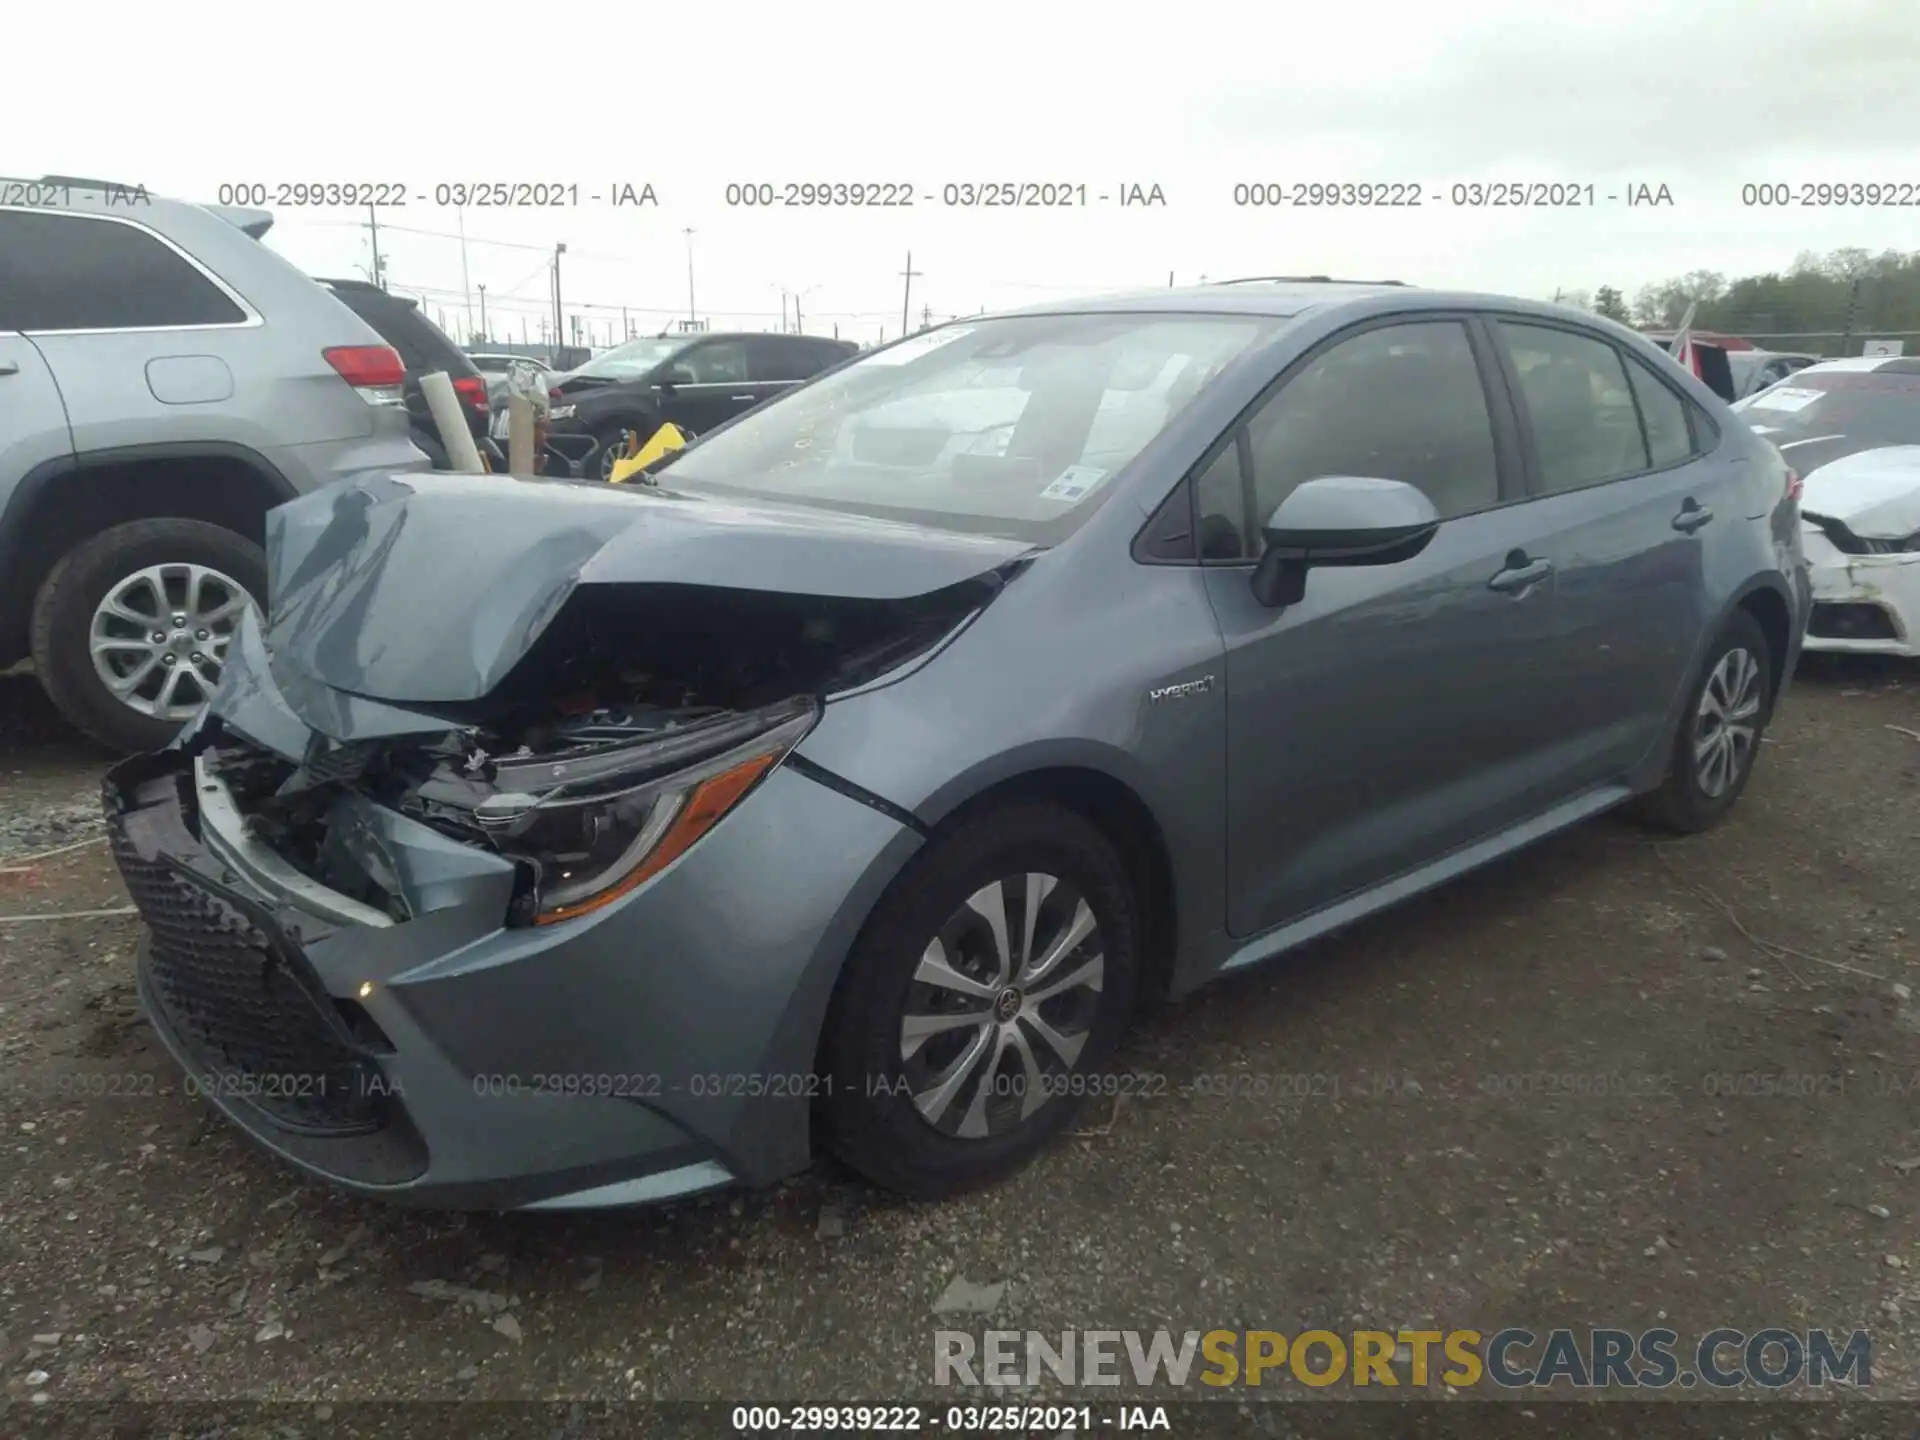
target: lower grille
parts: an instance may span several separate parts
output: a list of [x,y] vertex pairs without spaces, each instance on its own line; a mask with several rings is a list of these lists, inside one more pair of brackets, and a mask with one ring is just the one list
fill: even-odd
[[383,1120],[383,1088],[371,1061],[355,1053],[328,1012],[329,1001],[303,984],[294,961],[252,907],[163,860],[143,858],[117,833],[115,855],[128,888],[152,935],[148,967],[153,997],[202,1072],[191,1077],[194,1087],[219,1098],[244,1099],[287,1127],[312,1133],[349,1134],[378,1129]]
[[1894,640],[1898,638],[1891,616],[1882,606],[1865,603],[1816,603],[1812,608],[1807,633],[1816,638],[1862,640]]

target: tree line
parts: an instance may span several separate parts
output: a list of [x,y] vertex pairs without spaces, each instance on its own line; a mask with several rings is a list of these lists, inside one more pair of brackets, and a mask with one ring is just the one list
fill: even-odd
[[1691,304],[1697,300],[1696,328],[1779,342],[1777,348],[1824,352],[1856,350],[1862,337],[1920,331],[1920,252],[1884,251],[1876,255],[1862,248],[1841,248],[1828,253],[1802,252],[1787,271],[1731,279],[1717,271],[1697,270],[1640,288],[1629,301],[1616,286],[1560,294],[1559,300],[1641,328],[1674,328]]

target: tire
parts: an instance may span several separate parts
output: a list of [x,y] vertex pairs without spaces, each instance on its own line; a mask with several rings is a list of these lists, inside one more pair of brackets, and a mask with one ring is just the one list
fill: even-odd
[[[1771,713],[1777,661],[1758,622],[1744,610],[1736,610],[1719,632],[1692,687],[1670,750],[1668,771],[1659,788],[1639,798],[1632,807],[1636,818],[1660,830],[1680,834],[1700,833],[1719,822],[1735,804],[1750,778]],[[1727,729],[1704,711],[1710,690],[1722,710],[1730,687],[1735,691],[1733,713],[1750,734],[1742,749],[1735,738],[1725,771],[1696,752],[1706,736]]]
[[[916,1198],[935,1199],[998,1177],[1025,1164],[1074,1118],[1116,1048],[1131,1015],[1143,926],[1127,867],[1112,845],[1078,812],[1048,801],[1019,801],[979,814],[931,843],[897,879],[868,920],[841,976],[827,1022],[822,1070],[829,1083],[821,1114],[828,1149],[876,1184]],[[1033,999],[993,983],[977,996],[921,981],[934,946],[961,980],[987,978],[996,949],[991,925],[968,902],[999,893],[1008,941],[1006,969],[1016,976],[1088,916],[1095,930],[1041,975]],[[1037,906],[1031,947],[1024,928],[1030,875],[1053,879]],[[903,1030],[909,1016],[950,1022],[910,1048]],[[1043,1083],[1029,1084],[1026,1056],[1033,1056]],[[1041,1038],[1048,1032],[1063,1039],[1071,1055]]]
[[585,478],[603,481],[607,479],[611,467],[610,452],[615,456],[624,452],[623,437],[627,430],[641,430],[641,422],[618,422],[593,432],[594,447],[581,462],[581,472]]
[[[53,703],[79,731],[123,754],[163,748],[185,720],[145,712],[115,694],[96,667],[93,652],[97,619],[103,640],[123,642],[107,662],[130,671],[143,663],[143,651],[156,661],[154,673],[134,694],[166,684],[166,672],[184,667],[193,673],[175,684],[174,699],[184,708],[197,692],[202,704],[217,676],[225,645],[215,642],[239,621],[241,610],[236,608],[207,624],[208,640],[200,642],[198,626],[173,627],[171,614],[155,617],[168,623],[142,638],[138,627],[97,613],[109,594],[151,567],[181,567],[162,576],[176,602],[193,566],[213,574],[202,582],[202,606],[212,613],[227,606],[225,581],[256,603],[266,594],[266,563],[261,547],[235,532],[204,522],[179,517],[124,522],[91,537],[59,559],[37,592],[31,619],[31,647],[37,673]],[[169,665],[147,642],[153,633],[165,633],[176,658]],[[156,602],[162,597],[150,587],[136,586],[134,591]]]

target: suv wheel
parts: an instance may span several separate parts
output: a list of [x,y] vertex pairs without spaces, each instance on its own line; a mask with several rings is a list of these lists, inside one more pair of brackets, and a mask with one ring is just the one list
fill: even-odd
[[613,426],[594,434],[595,447],[583,468],[591,476],[603,482],[609,480],[616,464],[626,454],[625,437],[629,426]]
[[1678,833],[1697,833],[1715,824],[1732,808],[1750,777],[1770,715],[1774,662],[1763,630],[1745,610],[1735,612],[1710,648],[1702,673],[1691,691],[1671,752],[1668,774],[1659,788],[1638,801],[1639,816],[1659,828]]
[[205,705],[218,681],[230,638],[247,604],[266,593],[265,559],[260,547],[232,531],[197,520],[166,518],[128,522],[99,533],[73,549],[55,565],[38,592],[32,616],[32,651],[37,672],[52,701],[76,727],[108,747],[127,752],[160,749]]
[[1131,1009],[1141,926],[1126,866],[1109,842],[1081,815],[1054,803],[1024,802],[980,815],[934,843],[915,860],[878,905],[842,975],[827,1033],[825,1123],[831,1149],[878,1184],[919,1198],[935,1198],[1006,1172],[1025,1162],[1071,1120],[1122,1036]]

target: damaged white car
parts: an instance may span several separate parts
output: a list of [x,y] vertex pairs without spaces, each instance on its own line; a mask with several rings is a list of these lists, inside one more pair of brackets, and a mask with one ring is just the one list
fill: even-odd
[[1773,443],[1803,479],[1802,510],[1814,600],[1805,649],[1920,656],[1920,357],[1826,360],[1735,405],[1755,431]]

